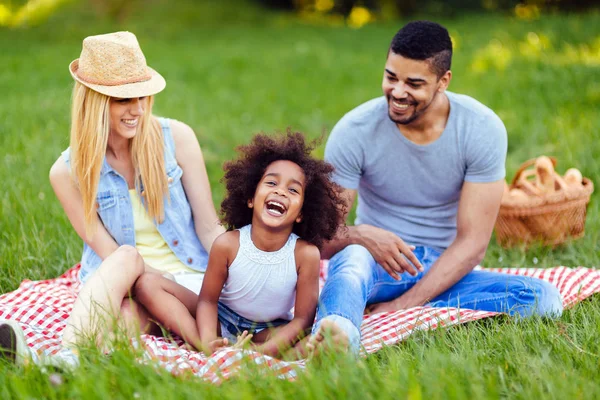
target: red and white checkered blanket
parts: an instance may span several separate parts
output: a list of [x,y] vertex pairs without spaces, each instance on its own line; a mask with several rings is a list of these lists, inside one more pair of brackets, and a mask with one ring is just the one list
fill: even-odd
[[[56,279],[40,281],[24,280],[17,290],[0,296],[0,319],[18,320],[24,330],[28,345],[38,352],[45,350],[53,353],[59,350],[61,333],[80,287],[77,277],[79,267],[75,266]],[[286,379],[293,379],[306,366],[304,361],[286,362],[246,350],[224,349],[207,358],[202,353],[186,350],[181,341],[175,342],[149,335],[142,335],[141,340],[146,350],[142,362],[155,362],[175,374],[187,372],[216,383],[226,379],[240,369],[243,361],[264,365],[264,372]],[[403,341],[417,330],[426,330],[455,325],[493,316],[498,313],[448,308],[417,307],[401,311],[365,316],[361,327],[363,354],[375,353],[385,345],[390,345]],[[600,269],[555,267],[548,269],[505,268],[492,271],[510,274],[531,276],[546,280],[558,287],[562,295],[564,307],[569,307],[595,293],[600,292]],[[321,285],[326,278],[327,265],[325,261],[322,265]]]

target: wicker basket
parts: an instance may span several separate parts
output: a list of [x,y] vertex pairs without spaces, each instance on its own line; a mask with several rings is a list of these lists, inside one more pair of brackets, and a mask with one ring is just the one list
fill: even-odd
[[[578,238],[584,236],[584,231],[587,205],[594,189],[593,182],[587,178],[583,178],[581,187],[567,186],[563,179],[555,173],[556,192],[544,195],[529,179],[535,177],[536,171],[527,169],[535,164],[536,158],[523,163],[515,175],[509,188],[519,188],[529,194],[527,201],[511,202],[510,198],[503,197],[498,217],[495,226],[496,237],[499,244],[505,247],[534,243],[539,243],[549,246],[555,246],[564,242],[568,239]],[[552,162],[556,167],[556,160],[551,157]]]

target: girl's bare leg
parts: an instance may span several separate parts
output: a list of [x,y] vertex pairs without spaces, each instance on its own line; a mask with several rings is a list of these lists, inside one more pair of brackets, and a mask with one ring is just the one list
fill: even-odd
[[195,293],[171,280],[157,274],[151,273],[144,273],[137,281],[135,285],[136,298],[147,310],[150,315],[167,329],[183,338],[186,342],[200,350],[201,342],[195,318],[198,297]]
[[101,346],[105,333],[112,331],[113,325],[119,315],[124,298],[128,296],[135,282],[144,272],[144,261],[135,248],[131,246],[121,246],[112,254],[106,258],[95,273],[90,277],[81,290],[75,302],[74,306],[63,333],[62,343],[64,347],[74,347],[79,339],[91,335],[96,335],[96,342]]

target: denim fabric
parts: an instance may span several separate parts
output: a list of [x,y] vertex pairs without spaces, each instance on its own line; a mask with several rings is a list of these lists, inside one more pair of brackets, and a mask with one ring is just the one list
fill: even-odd
[[286,324],[290,321],[283,319],[278,319],[268,322],[255,322],[244,317],[238,314],[230,308],[220,302],[218,304],[218,318],[221,325],[221,336],[230,340],[235,343],[238,335],[242,334],[245,329],[249,333],[257,333],[267,328],[272,328]]
[[[328,277],[320,297],[316,323],[313,329],[314,333],[324,318],[329,318],[348,334],[353,351],[358,351],[360,326],[366,305],[393,300],[406,292],[427,273],[441,254],[432,248],[420,246],[415,249],[414,253],[424,267],[424,271],[413,277],[407,273],[401,274],[401,281],[395,281],[373,258],[366,248],[358,245],[350,245],[329,260]],[[557,288],[548,282],[536,278],[504,274],[488,271],[472,271],[449,289],[433,299],[427,306],[444,307],[456,307],[486,311],[503,312],[524,317],[535,315],[557,317],[563,312],[562,299]],[[339,324],[340,317],[352,323]]]
[[[197,271],[205,271],[208,259],[208,255],[199,240],[196,233],[190,205],[187,199],[181,180],[183,172],[177,163],[175,156],[175,145],[173,140],[169,123],[167,119],[159,118],[164,136],[165,152],[164,151],[166,173],[169,181],[169,198],[164,198],[165,218],[163,223],[157,225],[158,231],[170,248],[183,264]],[[97,196],[97,212],[105,228],[118,244],[135,246],[135,237],[132,208],[126,180],[109,165],[105,159],[101,170]],[[79,279],[85,282],[89,276],[101,265],[102,259],[84,242]],[[70,169],[70,147],[61,154]]]

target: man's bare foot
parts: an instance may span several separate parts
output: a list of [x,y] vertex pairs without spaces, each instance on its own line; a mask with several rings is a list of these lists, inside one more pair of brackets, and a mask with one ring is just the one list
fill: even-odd
[[394,312],[399,310],[400,308],[393,299],[392,301],[372,304],[366,307],[365,312],[365,314],[374,314],[388,312]]
[[343,352],[347,352],[349,348],[349,337],[336,323],[325,319],[321,323],[316,333],[311,335],[306,346],[311,356],[314,356],[332,351]]

